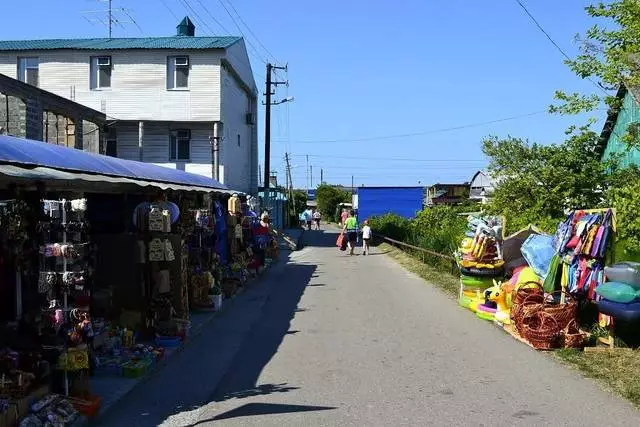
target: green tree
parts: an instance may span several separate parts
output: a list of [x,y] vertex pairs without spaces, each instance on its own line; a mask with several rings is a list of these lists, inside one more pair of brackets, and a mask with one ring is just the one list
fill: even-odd
[[[640,86],[640,3],[636,0],[617,0],[606,3],[602,2],[585,7],[586,13],[597,22],[582,35],[577,35],[576,39],[580,41],[580,54],[574,59],[564,61],[575,74],[584,79],[590,79],[596,87],[594,94],[567,93],[563,91],[557,91],[555,97],[560,103],[549,108],[553,112],[564,114],[577,114],[594,110],[605,103],[613,110],[618,110],[621,106],[620,100],[614,95],[616,89],[622,85],[628,88],[636,88]],[[637,124],[631,124],[624,138],[631,148],[640,146],[640,135]]]
[[332,218],[339,203],[351,203],[351,194],[346,190],[322,183],[316,190],[316,198],[319,210],[325,218]]
[[617,170],[613,162],[602,162],[596,149],[599,135],[585,126],[569,129],[567,140],[560,144],[550,145],[543,145],[512,137],[501,139],[494,136],[483,141],[483,151],[490,161],[489,168],[492,174],[498,178],[499,184],[494,193],[488,210],[493,213],[506,216],[508,231],[515,231],[530,224],[534,224],[551,232],[564,216],[567,209],[590,208],[601,206],[605,203],[603,195],[617,178]]

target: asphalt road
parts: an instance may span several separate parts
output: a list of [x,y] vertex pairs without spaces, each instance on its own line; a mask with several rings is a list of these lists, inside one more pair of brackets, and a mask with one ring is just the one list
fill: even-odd
[[515,340],[485,321],[458,307],[455,301],[401,268],[383,254],[348,257],[334,246],[336,235],[329,232],[307,232],[305,249],[292,254],[289,262],[278,265],[265,280],[245,293],[195,341],[143,386],[139,387],[102,420],[102,425],[184,426],[205,425],[238,426],[418,426],[431,425],[454,426],[632,426],[640,425],[640,414],[630,404],[601,390],[596,384]]

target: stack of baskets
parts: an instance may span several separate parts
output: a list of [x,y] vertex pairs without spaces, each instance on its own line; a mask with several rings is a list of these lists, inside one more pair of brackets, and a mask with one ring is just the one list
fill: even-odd
[[536,286],[517,289],[513,298],[513,303],[511,311],[511,319],[518,333],[530,343],[535,349],[549,349],[561,347],[570,348],[579,348],[584,346],[586,336],[579,328],[576,320],[577,312],[577,302],[565,293],[566,303],[556,303],[554,296],[565,291],[561,291],[545,296],[541,285],[536,284]]

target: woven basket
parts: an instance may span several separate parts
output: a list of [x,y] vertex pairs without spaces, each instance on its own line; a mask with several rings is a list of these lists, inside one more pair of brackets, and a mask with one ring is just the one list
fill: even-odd
[[524,318],[522,322],[522,335],[536,349],[546,350],[558,347],[560,343],[561,331],[556,320],[550,315],[542,311],[538,311],[530,316]]
[[525,298],[531,294],[538,294],[542,295],[544,291],[542,285],[537,282],[529,282],[525,282],[523,286],[534,284],[538,287],[532,288],[522,288],[514,289],[512,296],[513,305],[519,304],[523,303]]
[[545,300],[543,311],[553,317],[557,322],[560,329],[563,329],[567,327],[571,321],[576,321],[578,304],[570,295],[564,291],[556,291],[550,295],[558,294],[562,295],[564,293],[566,300],[565,304],[550,303]]
[[542,294],[534,293],[530,293],[525,296],[520,304],[513,304],[511,311],[511,318],[513,323],[520,334],[522,334],[522,329],[523,319],[527,318],[539,311],[544,307],[544,297]]
[[587,334],[581,331],[578,324],[576,320],[574,319],[566,326],[563,332],[563,348],[583,348],[585,345]]

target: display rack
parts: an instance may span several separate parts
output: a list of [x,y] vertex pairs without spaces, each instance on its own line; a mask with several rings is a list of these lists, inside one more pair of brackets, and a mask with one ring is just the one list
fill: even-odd
[[[61,351],[64,362],[63,370],[63,386],[65,396],[69,396],[69,368],[71,348],[68,344],[69,336],[79,332],[73,318],[75,313],[79,311],[88,311],[88,307],[70,306],[70,291],[80,289],[88,292],[87,282],[90,271],[87,261],[87,252],[88,242],[85,242],[84,233],[86,229],[84,221],[84,208],[86,202],[82,199],[74,201],[76,208],[71,207],[72,203],[66,199],[59,200],[43,200],[47,220],[40,224],[46,226],[41,229],[43,236],[43,248],[41,252],[40,270],[47,276],[51,286],[46,288],[46,293],[49,300],[49,307],[46,311],[60,310],[62,314],[59,325],[56,325],[56,330],[67,327],[68,333],[62,346],[46,346]],[[59,252],[49,253],[48,245],[59,246]],[[57,308],[58,296],[62,296],[62,308]],[[53,268],[49,269],[50,259],[54,259]],[[60,229],[56,228],[57,219],[60,221]],[[82,282],[77,282],[77,275],[82,277]],[[87,360],[90,347],[86,346]],[[69,230],[73,224],[77,229]],[[80,320],[80,316],[76,316],[75,321]]]

